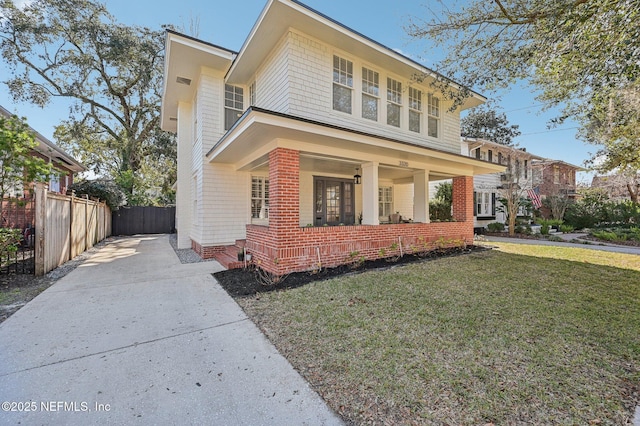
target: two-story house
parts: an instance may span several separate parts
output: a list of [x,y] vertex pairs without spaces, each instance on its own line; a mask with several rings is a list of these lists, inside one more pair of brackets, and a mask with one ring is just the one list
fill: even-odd
[[[571,200],[576,199],[577,195],[576,173],[586,169],[560,160],[546,159],[534,161],[532,165],[535,184],[539,191],[540,198],[543,200],[548,197],[553,196],[565,197]],[[548,208],[542,206],[541,212],[544,217],[550,217],[550,212]]]
[[[527,198],[527,190],[534,188],[533,163],[544,158],[528,152],[524,149],[505,145],[481,139],[469,138],[461,138],[461,154],[479,159],[506,166],[506,171],[478,176],[474,180],[474,223],[476,228],[484,228],[490,223],[495,222],[506,223],[506,209],[499,201],[504,195],[505,188],[509,185]],[[526,212],[521,208],[517,215],[525,216]]]
[[[503,171],[505,166],[460,155],[459,109],[450,113],[451,104],[429,85],[436,76],[435,72],[294,0],[269,0],[239,52],[170,31],[167,35],[162,112],[162,129],[177,132],[178,148],[177,213],[178,247],[191,247],[203,257],[212,257],[235,244],[242,244],[262,269],[278,274],[338,265],[347,261],[351,252],[370,259],[380,256],[381,249],[399,243],[405,247],[442,238],[473,241],[473,175]],[[429,182],[449,178],[453,180],[455,222],[429,223]],[[474,92],[460,108],[465,109],[482,104],[486,99]],[[394,212],[400,212],[407,223],[384,224]]]

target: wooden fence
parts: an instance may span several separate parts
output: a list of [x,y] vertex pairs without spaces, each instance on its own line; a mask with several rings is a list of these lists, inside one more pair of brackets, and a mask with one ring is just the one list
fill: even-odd
[[43,275],[69,260],[82,253],[107,237],[111,235],[111,212],[108,206],[104,203],[83,198],[49,193],[44,184],[36,184],[35,211],[35,226],[36,230],[35,271],[36,275]]

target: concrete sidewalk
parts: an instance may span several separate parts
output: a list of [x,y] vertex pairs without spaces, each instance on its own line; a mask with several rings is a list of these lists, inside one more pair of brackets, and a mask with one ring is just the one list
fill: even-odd
[[[518,238],[501,237],[491,236],[484,236],[485,241],[490,242],[501,242],[519,244],[542,245],[579,248],[613,252],[640,255],[640,247],[627,246],[601,243],[585,240],[580,240],[580,237],[587,234],[562,234],[558,235],[566,241],[564,242],[556,242],[545,240]],[[574,243],[569,241],[585,241],[582,243]]]
[[0,424],[47,424],[72,425],[105,424],[301,425],[342,424],[340,420],[271,344],[210,274],[222,268],[215,261],[181,265],[166,235],[115,239],[0,325],[0,400],[3,404]]

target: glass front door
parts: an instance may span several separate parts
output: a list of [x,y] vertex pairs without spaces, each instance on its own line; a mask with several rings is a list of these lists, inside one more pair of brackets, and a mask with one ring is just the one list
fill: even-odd
[[341,224],[348,225],[354,224],[355,218],[354,212],[355,208],[354,191],[354,183],[350,180],[341,180],[328,178],[314,177],[314,183],[315,205],[315,226],[322,226],[325,224],[332,226]]

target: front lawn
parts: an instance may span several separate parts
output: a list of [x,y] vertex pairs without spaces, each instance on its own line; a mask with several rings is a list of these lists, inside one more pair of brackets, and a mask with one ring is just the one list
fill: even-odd
[[500,250],[442,259],[312,283],[299,288],[237,299],[251,318],[264,330],[268,337],[334,409],[349,421],[359,424],[437,424],[441,425],[528,424],[628,424],[640,399],[640,259],[636,256],[567,248],[500,244]]

